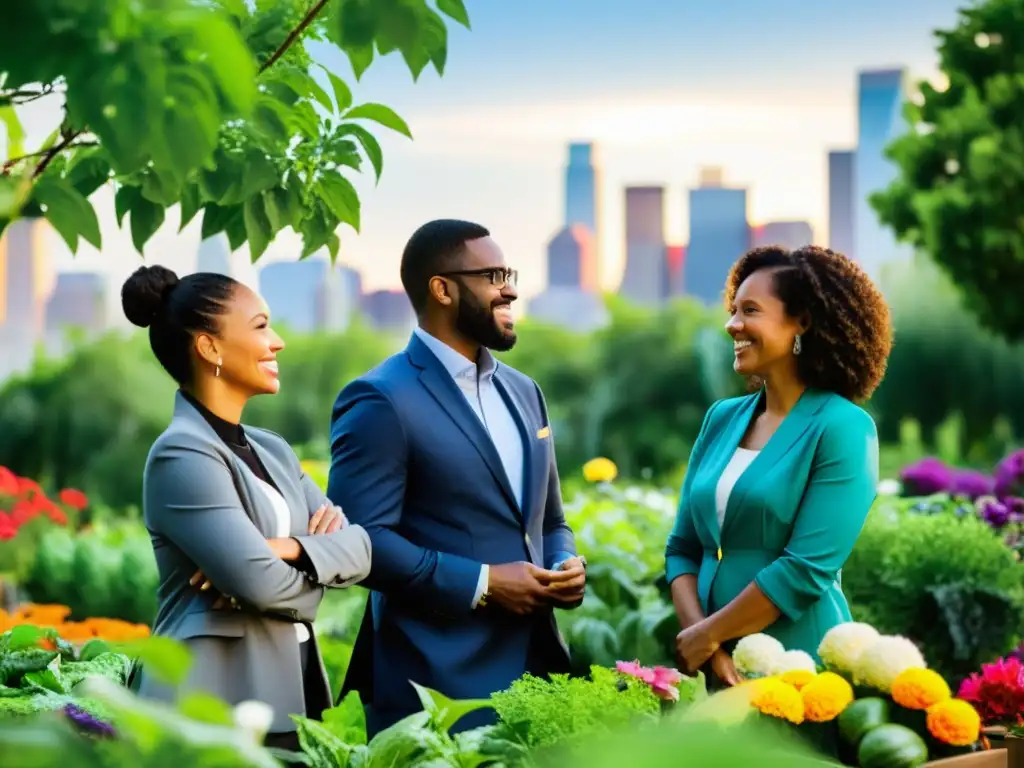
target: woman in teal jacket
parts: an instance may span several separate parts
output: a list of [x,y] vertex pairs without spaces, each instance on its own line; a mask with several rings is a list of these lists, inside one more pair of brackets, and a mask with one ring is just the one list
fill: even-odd
[[793,251],[772,245],[747,252],[732,268],[726,287],[727,330],[734,340],[734,369],[751,380],[755,393],[714,403],[706,415],[689,460],[676,521],[666,547],[666,574],[681,627],[676,646],[681,661],[691,673],[708,663],[719,683],[735,684],[739,679],[727,650],[741,637],[761,631],[777,638],[789,650],[803,650],[816,659],[819,642],[829,629],[852,618],[841,588],[841,570],[854,545],[877,491],[878,443],[874,420],[856,404],[869,397],[883,377],[892,341],[889,311],[881,293],[855,262],[831,250],[810,246]]

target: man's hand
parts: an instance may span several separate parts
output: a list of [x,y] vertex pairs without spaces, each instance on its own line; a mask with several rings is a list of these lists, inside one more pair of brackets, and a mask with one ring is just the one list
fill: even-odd
[[723,649],[720,648],[712,654],[710,661],[712,671],[718,679],[728,686],[734,686],[742,682],[743,679],[737,671],[731,656]]
[[578,575],[573,571],[555,571],[539,568],[528,562],[515,562],[489,566],[488,593],[495,602],[514,613],[524,615],[531,613],[551,599],[554,590]]
[[309,535],[332,533],[346,526],[348,522],[340,507],[327,503],[320,507],[309,520],[308,531]]
[[560,563],[558,574],[564,576],[565,580],[551,584],[549,592],[550,599],[556,602],[566,604],[574,604],[583,599],[586,582],[586,569],[580,557],[572,557]]

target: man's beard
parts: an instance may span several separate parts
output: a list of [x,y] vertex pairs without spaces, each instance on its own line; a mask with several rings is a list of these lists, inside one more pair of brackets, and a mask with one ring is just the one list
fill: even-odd
[[515,345],[517,337],[514,331],[499,328],[493,313],[493,307],[484,307],[470,291],[462,290],[456,317],[456,329],[468,339],[492,350],[499,351],[507,351]]

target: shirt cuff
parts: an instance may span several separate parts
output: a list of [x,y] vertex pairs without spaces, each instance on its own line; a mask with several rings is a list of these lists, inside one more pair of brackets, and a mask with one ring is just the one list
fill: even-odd
[[486,592],[489,584],[489,566],[485,564],[481,566],[481,567],[476,589],[471,607],[476,608]]

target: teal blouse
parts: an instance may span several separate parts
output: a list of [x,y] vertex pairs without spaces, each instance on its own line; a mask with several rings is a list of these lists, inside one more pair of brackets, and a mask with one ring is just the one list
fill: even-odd
[[666,573],[669,583],[683,574],[697,575],[699,600],[707,616],[725,606],[753,581],[783,614],[763,632],[777,638],[789,650],[804,650],[818,660],[817,649],[824,634],[835,625],[852,619],[841,585],[841,570],[857,539],[876,495],[878,479],[878,444],[876,426],[867,412],[839,395],[807,389],[762,450],[738,479],[729,497],[721,530],[718,524],[715,496],[717,483],[752,421],[764,396],[763,390],[753,395],[719,401],[710,407],[690,456],[675,524],[666,546]]

